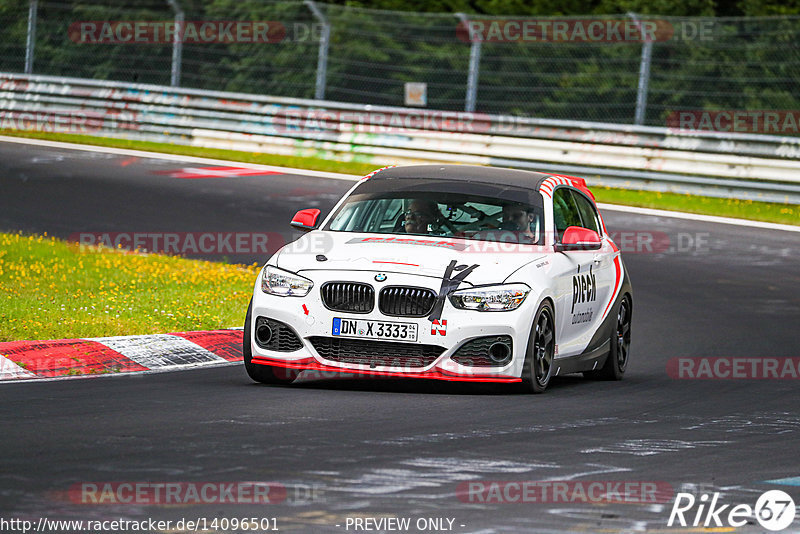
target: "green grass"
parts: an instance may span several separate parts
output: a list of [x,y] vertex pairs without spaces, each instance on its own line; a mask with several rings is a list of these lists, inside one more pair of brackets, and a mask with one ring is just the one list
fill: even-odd
[[[593,191],[600,202],[736,218],[795,225],[800,225],[800,206],[794,204],[761,202],[656,192],[594,187]],[[297,157],[197,147],[69,134],[0,130],[0,134],[60,141],[203,157],[227,160],[360,175],[367,174],[376,168],[375,164],[358,161],[335,161],[318,157]]]
[[613,188],[593,187],[592,190],[598,202],[701,214],[728,217],[794,225],[800,225],[800,206],[793,204],[770,203],[747,200],[715,198],[674,193],[665,193],[617,189]]
[[144,254],[64,242],[50,237],[0,233],[0,341],[75,338],[158,333],[225,328],[242,325],[258,270],[257,266],[231,265],[156,254]]

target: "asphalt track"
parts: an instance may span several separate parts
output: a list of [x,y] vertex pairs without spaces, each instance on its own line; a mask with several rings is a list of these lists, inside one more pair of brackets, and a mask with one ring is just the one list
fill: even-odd
[[[305,532],[353,532],[347,518],[400,518],[453,518],[452,532],[582,532],[693,531],[688,528],[666,528],[673,496],[660,503],[479,503],[458,496],[459,483],[474,481],[648,481],[668,484],[672,491],[721,492],[721,503],[752,505],[766,489],[783,489],[800,504],[800,486],[765,482],[800,476],[799,380],[678,380],[667,375],[667,362],[673,357],[800,357],[800,234],[615,212],[604,213],[609,231],[664,232],[673,249],[625,254],[635,293],[632,360],[624,381],[617,383],[590,382],[580,377],[556,378],[545,395],[526,395],[493,386],[391,380],[311,379],[289,388],[252,384],[240,365],[182,372],[0,385],[3,436],[0,442],[0,514],[3,518],[100,519],[276,517],[279,530]],[[288,174],[191,180],[158,173],[188,166],[160,160],[0,143],[0,229],[44,232],[65,238],[79,232],[276,232],[290,240],[287,222],[296,209],[316,206],[326,212],[350,183]],[[67,494],[74,484],[86,482],[196,482],[269,481],[286,485],[289,497],[281,504],[134,505],[130,504],[75,504]],[[237,254],[227,260],[263,262],[264,256]],[[765,532],[753,520],[741,532]],[[800,532],[800,517],[788,531]]]

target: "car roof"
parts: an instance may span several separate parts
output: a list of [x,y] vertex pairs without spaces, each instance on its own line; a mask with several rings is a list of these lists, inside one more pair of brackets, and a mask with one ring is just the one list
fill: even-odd
[[381,170],[370,176],[369,180],[414,179],[435,179],[451,181],[476,182],[512,186],[535,190],[547,179],[553,175],[539,172],[473,165],[413,165],[409,166],[392,167]]
[[[557,187],[566,186],[580,191],[594,203],[596,199],[583,178],[565,175],[487,166],[441,164],[439,165],[417,165],[393,167],[387,167],[373,172],[365,177],[371,180],[416,179],[435,179],[447,181],[471,183],[483,183],[504,186],[509,186],[537,191],[545,191],[549,194]],[[545,183],[545,188],[540,188]]]

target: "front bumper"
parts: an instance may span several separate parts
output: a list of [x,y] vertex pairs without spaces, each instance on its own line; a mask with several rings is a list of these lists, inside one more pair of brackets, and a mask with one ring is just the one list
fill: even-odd
[[[376,272],[362,271],[352,272],[308,271],[301,274],[313,280],[315,285],[306,297],[282,297],[265,294],[260,290],[260,277],[254,289],[251,332],[255,332],[255,323],[258,317],[264,317],[287,324],[302,341],[302,347],[291,352],[267,350],[258,346],[251,334],[252,363],[299,371],[311,371],[311,376],[328,377],[345,373],[375,376],[384,376],[471,382],[519,382],[531,326],[538,302],[532,291],[518,309],[505,312],[482,312],[456,309],[446,300],[440,323],[434,326],[428,318],[395,317],[383,315],[376,306],[371,313],[361,314],[333,311],[326,308],[320,296],[320,286],[328,280],[344,280],[371,284],[379,292],[383,284],[374,280]],[[331,338],[334,317],[378,321],[416,323],[418,335],[415,344],[441,346],[442,352],[430,364],[420,366],[348,363],[326,359],[315,348],[310,338]],[[511,359],[502,366],[468,366],[451,359],[464,344],[477,338],[503,335],[512,337]],[[438,292],[440,281],[430,277],[391,273],[391,284],[428,288]],[[381,340],[376,343],[392,344],[398,342]]]

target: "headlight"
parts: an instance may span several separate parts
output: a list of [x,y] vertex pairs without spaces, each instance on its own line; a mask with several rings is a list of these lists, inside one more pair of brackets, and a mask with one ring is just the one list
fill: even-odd
[[273,266],[267,265],[263,270],[261,288],[263,292],[274,295],[283,296],[295,296],[299,297],[306,296],[313,286],[313,281],[296,274]]
[[517,309],[522,303],[531,289],[526,284],[520,283],[500,285],[466,289],[453,292],[450,296],[450,300],[454,307],[460,309],[484,311],[507,311]]

